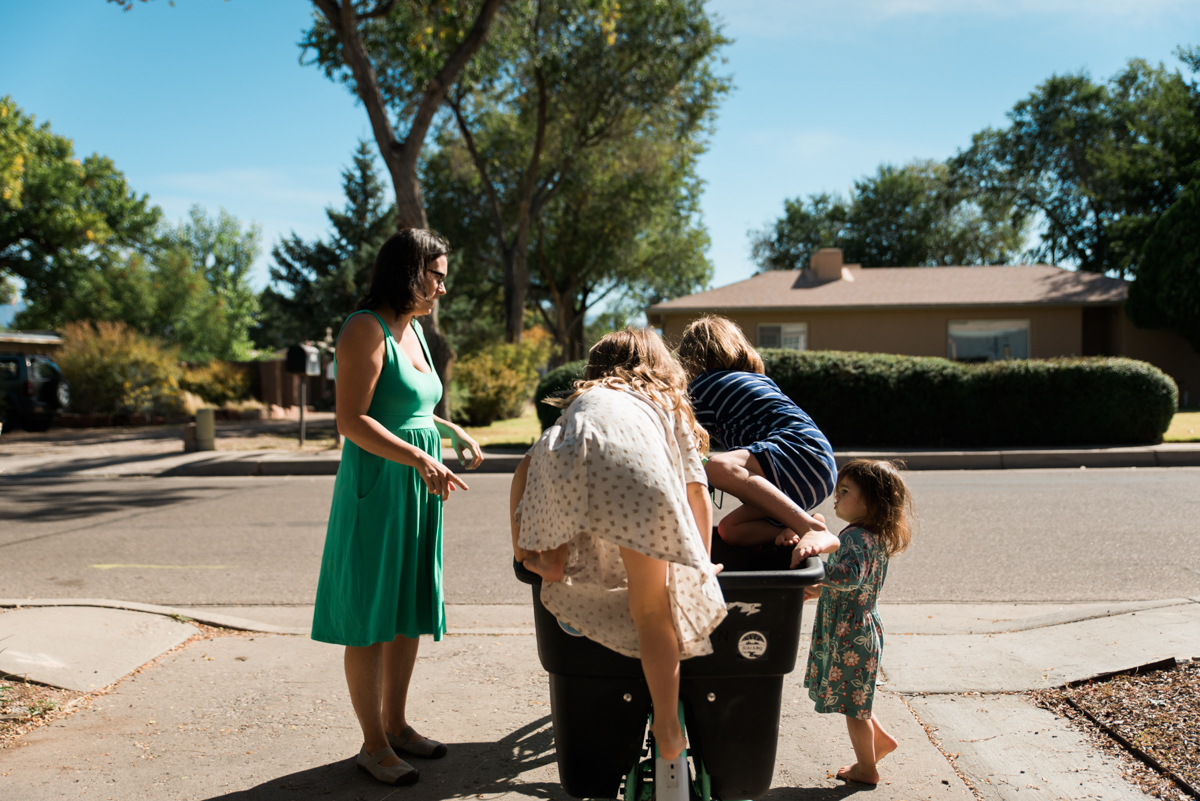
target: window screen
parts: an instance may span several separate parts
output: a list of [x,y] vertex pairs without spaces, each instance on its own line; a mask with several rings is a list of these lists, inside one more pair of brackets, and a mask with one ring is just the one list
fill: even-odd
[[985,362],[1012,359],[1028,359],[1030,355],[1030,320],[951,320],[948,325],[948,359],[966,362]]
[[802,323],[759,325],[758,330],[757,345],[758,349],[769,348],[782,348],[802,351],[807,350],[807,323]]

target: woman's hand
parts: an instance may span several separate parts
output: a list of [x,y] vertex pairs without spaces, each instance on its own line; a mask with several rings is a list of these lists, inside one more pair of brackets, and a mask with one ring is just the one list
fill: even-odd
[[817,600],[821,597],[822,587],[819,585],[812,585],[804,588],[804,600],[807,601]]
[[468,485],[441,462],[429,456],[425,456],[418,465],[417,470],[422,479],[425,483],[430,494],[440,496],[443,501],[447,500],[451,492],[458,487],[464,490],[469,489]]
[[475,469],[481,464],[484,458],[479,444],[472,438],[459,426],[452,424],[448,427],[452,447],[461,465],[466,469]]

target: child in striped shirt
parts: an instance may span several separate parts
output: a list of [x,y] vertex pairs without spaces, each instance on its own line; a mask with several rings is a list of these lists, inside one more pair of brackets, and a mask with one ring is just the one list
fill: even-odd
[[[838,469],[828,440],[807,414],[765,375],[762,360],[737,326],[723,317],[708,315],[687,326],[677,353],[689,379],[689,393],[697,420],[725,452],[712,455],[705,467],[710,486],[735,496],[744,504],[724,518],[717,528],[721,541],[736,546],[774,546],[791,547],[790,564],[793,568],[810,556],[837,551],[840,540],[826,528],[822,517],[808,514],[834,491]],[[714,549],[713,562],[722,561]]]

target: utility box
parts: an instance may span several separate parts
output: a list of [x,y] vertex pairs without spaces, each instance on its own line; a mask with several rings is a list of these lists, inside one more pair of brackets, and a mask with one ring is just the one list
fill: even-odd
[[319,350],[314,346],[306,344],[298,344],[290,347],[287,352],[285,368],[287,372],[307,376],[321,376]]

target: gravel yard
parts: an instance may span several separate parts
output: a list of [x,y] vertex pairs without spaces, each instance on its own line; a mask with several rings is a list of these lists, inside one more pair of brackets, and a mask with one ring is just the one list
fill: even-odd
[[1040,691],[1032,694],[1038,704],[1070,720],[1088,734],[1092,742],[1108,752],[1126,754],[1126,776],[1145,792],[1168,801],[1189,799],[1189,794],[1164,774],[1142,763],[1119,742],[1069,704],[1070,700],[1195,789],[1200,789],[1200,662],[1192,661],[1170,668],[1134,675],[1123,675],[1056,690]]

